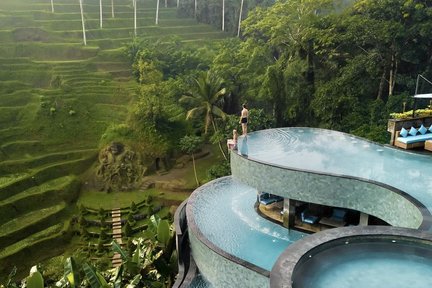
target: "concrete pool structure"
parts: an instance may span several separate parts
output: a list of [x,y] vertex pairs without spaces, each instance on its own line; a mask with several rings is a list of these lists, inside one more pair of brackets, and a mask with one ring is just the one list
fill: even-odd
[[[327,242],[346,237],[364,237],[373,234],[375,238],[398,237],[398,244],[403,237],[412,245],[431,245],[432,182],[429,177],[432,166],[432,157],[428,155],[419,155],[380,145],[341,132],[309,128],[283,128],[259,131],[239,139],[238,151],[231,152],[232,176],[215,180],[197,189],[176,214],[176,227],[180,259],[180,272],[175,287],[302,287],[293,282],[296,265],[305,264],[303,256],[293,253],[292,247],[307,247],[303,255],[312,255],[309,251]],[[296,231],[300,210],[313,207],[316,215],[321,210],[329,213],[337,209],[344,209],[350,217],[343,225],[351,226],[326,230],[309,236],[305,231]],[[256,198],[258,192],[266,192],[284,197],[281,225],[271,222],[256,213]],[[386,224],[390,226],[367,226],[369,223]],[[200,280],[192,280],[199,270]],[[323,220],[329,218],[324,213],[318,217]],[[406,254],[418,255],[410,250]],[[432,265],[426,267],[432,272]]]

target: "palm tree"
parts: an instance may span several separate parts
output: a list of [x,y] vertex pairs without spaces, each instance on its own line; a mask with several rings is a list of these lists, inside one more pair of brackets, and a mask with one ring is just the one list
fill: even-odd
[[54,10],[54,4],[53,0],[51,0],[51,5],[52,13],[56,12]]
[[111,10],[112,14],[112,18],[115,18],[114,9],[114,0],[111,0],[111,8],[112,12]]
[[[215,117],[219,117],[225,119],[225,114],[218,105],[222,105],[223,97],[226,93],[226,89],[222,87],[223,83],[223,79],[215,75],[213,72],[208,71],[200,73],[194,81],[195,81],[194,85],[188,95],[181,96],[180,101],[184,103],[188,103],[193,108],[187,111],[186,119],[194,118],[199,116],[204,117],[204,131],[206,135],[211,124],[215,134],[218,130],[215,121]],[[227,159],[219,140],[218,142],[220,149],[225,159]]]

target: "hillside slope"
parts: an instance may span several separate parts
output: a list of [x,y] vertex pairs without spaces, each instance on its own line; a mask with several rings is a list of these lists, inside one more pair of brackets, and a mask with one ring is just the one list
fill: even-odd
[[[38,261],[62,252],[62,247],[68,243],[68,222],[74,210],[80,187],[79,175],[89,168],[96,158],[99,138],[109,125],[124,122],[130,105],[134,100],[137,85],[131,74],[131,67],[123,52],[123,45],[133,39],[133,9],[131,0],[115,0],[115,19],[111,14],[111,1],[103,0],[103,28],[99,27],[99,0],[84,0],[87,45],[83,46],[79,0],[54,0],[54,14],[49,0],[0,0],[0,215],[0,268],[0,277],[6,274],[12,265],[18,265],[24,269]],[[175,35],[184,41],[197,44],[224,38],[225,34],[206,25],[198,24],[192,19],[177,19],[175,7],[160,7],[159,25],[155,25],[156,0],[138,1],[137,18],[137,36],[145,38],[155,38],[163,36]],[[55,245],[56,249],[46,249],[47,245]]]

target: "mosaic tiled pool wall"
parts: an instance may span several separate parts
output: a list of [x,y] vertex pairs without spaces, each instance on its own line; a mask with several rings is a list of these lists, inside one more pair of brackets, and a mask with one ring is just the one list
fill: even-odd
[[255,288],[261,288],[270,287],[270,278],[260,274],[226,258],[216,253],[199,240],[198,240],[193,231],[189,230],[189,239],[193,257],[202,275],[216,288],[227,288],[232,287],[238,288],[242,287]]
[[413,228],[419,228],[424,219],[422,212],[431,215],[426,209],[420,211],[415,199],[410,198],[401,191],[397,192],[390,187],[349,177],[321,174],[289,169],[255,161],[231,152],[231,168],[233,177],[246,184],[254,187],[259,191],[263,191],[292,199],[330,206],[342,207],[357,210],[379,218],[394,226]]

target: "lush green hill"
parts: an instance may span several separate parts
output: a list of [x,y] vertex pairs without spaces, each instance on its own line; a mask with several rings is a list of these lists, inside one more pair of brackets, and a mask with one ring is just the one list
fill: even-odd
[[[134,34],[132,0],[115,0],[115,19],[111,14],[111,1],[103,1],[103,28],[99,28],[99,0],[84,0],[87,46],[83,46],[79,0],[54,0],[55,13],[51,13],[50,0],[0,0],[0,212],[0,251],[1,276],[6,274],[12,265],[19,263],[21,268],[26,268],[35,262],[59,253],[69,240],[68,223],[78,197],[80,184],[79,175],[89,168],[96,158],[99,138],[109,125],[123,122],[134,99],[137,85],[131,75],[131,67],[123,53],[123,45],[131,41]],[[209,26],[196,23],[194,19],[177,18],[176,7],[160,7],[159,24],[155,25],[156,0],[138,1],[137,18],[137,36],[145,38],[156,38],[164,36],[176,35],[183,41],[200,45],[205,42],[221,39],[228,36]],[[47,245],[57,245],[57,249],[42,249]]]

